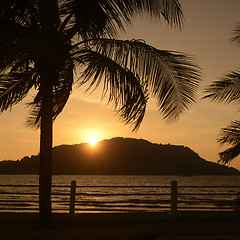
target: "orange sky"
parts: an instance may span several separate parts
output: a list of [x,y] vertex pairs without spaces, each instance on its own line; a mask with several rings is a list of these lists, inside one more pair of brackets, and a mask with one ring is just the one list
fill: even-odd
[[[237,106],[212,103],[200,99],[203,95],[202,90],[213,80],[219,79],[224,74],[237,69],[240,65],[240,48],[229,42],[232,28],[240,21],[239,11],[240,7],[240,0],[184,0],[181,1],[185,18],[184,30],[180,31],[169,27],[162,23],[152,22],[148,19],[136,19],[133,25],[128,28],[125,34],[121,34],[121,39],[143,39],[149,44],[160,49],[177,50],[195,56],[202,70],[203,78],[198,96],[197,103],[174,124],[170,125],[164,121],[159,113],[154,98],[149,101],[146,115],[142,125],[137,133],[131,133],[131,129],[118,119],[110,106],[100,102],[99,93],[85,94],[83,90],[75,88],[64,110],[56,120],[54,126],[54,146],[62,144],[74,144],[88,141],[89,136],[96,136],[99,140],[118,136],[125,137],[143,138],[156,143],[184,145],[189,147],[195,151],[203,158],[210,161],[217,161],[219,148],[216,139],[220,128],[227,126],[230,121],[238,119],[239,114]],[[28,111],[25,107],[26,99],[18,105],[13,107],[11,112],[5,112],[0,117],[0,160],[8,159],[16,160],[39,152],[39,131],[25,127],[26,118]],[[240,157],[230,165],[240,169]]]

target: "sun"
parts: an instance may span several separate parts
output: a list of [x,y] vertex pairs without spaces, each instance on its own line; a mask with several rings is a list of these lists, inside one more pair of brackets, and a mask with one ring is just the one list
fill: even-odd
[[90,129],[91,128],[87,128],[80,134],[84,136],[83,141],[89,145],[90,147],[94,148],[99,144],[97,143],[103,139],[103,135],[101,131],[102,130],[100,130],[96,128]]
[[88,137],[87,141],[90,145],[94,147],[95,145],[96,147],[96,145],[99,140],[100,139],[96,136],[92,135]]

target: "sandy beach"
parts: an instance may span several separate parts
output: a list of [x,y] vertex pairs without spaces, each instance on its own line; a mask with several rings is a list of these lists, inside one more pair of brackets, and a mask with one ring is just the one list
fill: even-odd
[[232,239],[240,239],[240,217],[235,215],[216,215],[209,218],[209,215],[203,216],[185,216],[169,217],[157,215],[133,215],[89,214],[71,217],[66,215],[54,215],[54,227],[50,229],[39,229],[37,223],[37,215],[15,214],[0,214],[0,240],[11,240],[15,239],[22,240],[38,240],[53,239],[59,240],[96,239],[152,239],[158,240],[165,239]]

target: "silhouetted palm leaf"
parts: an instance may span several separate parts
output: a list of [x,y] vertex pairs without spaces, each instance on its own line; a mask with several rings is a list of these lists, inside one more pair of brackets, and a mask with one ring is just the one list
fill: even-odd
[[11,107],[15,104],[16,104],[24,98],[28,93],[35,83],[36,79],[35,71],[31,69],[31,71],[25,73],[19,72],[15,72],[11,74],[7,75],[2,75],[0,78],[0,110],[1,112]]
[[226,164],[233,160],[235,158],[240,154],[240,121],[236,121],[238,120],[231,122],[229,126],[226,128],[221,129],[220,136],[220,137],[218,140],[218,141],[221,145],[226,144],[232,145],[233,146],[229,148],[224,151],[219,153],[220,158],[219,162]]
[[235,25],[237,26],[233,29],[232,34],[233,35],[231,39],[230,40],[237,43],[239,46],[240,42],[240,24],[237,24],[239,25]]
[[129,41],[125,41],[109,39],[99,39],[90,46],[90,47],[99,53],[111,59],[125,69],[132,72],[134,75],[139,77],[140,84],[150,91],[158,100],[159,110],[163,113],[163,117],[171,121],[179,117],[181,113],[185,111],[194,102],[195,94],[199,84],[200,77],[199,68],[194,62],[194,59],[181,53],[168,51],[159,50],[153,47],[148,45],[144,42],[135,40]]
[[60,14],[66,16],[66,15],[70,16],[68,27],[71,37],[76,31],[84,39],[97,38],[105,36],[110,37],[116,37],[119,30],[124,30],[125,24],[130,24],[135,14],[140,15],[147,12],[153,17],[160,18],[161,15],[170,24],[178,27],[182,27],[183,17],[181,7],[178,0],[127,0],[129,1],[115,0],[68,0],[63,2],[62,6],[60,8]]
[[237,144],[232,147],[225,150],[219,153],[219,156],[220,160],[218,161],[219,163],[228,164],[234,159],[239,156],[240,152],[240,144]]
[[219,102],[232,103],[238,103],[240,99],[240,72],[232,72],[232,73],[225,75],[222,79],[218,81],[214,81],[206,90],[205,92],[209,94],[203,97],[211,100]]
[[126,123],[131,123],[133,126],[133,130],[137,129],[140,125],[144,116],[146,107],[146,103],[148,98],[147,91],[137,76],[136,76],[128,69],[121,66],[114,61],[108,57],[100,53],[89,50],[83,50],[75,53],[75,60],[79,62],[79,65],[85,65],[81,67],[85,70],[83,70],[79,80],[81,85],[89,83],[89,86],[87,90],[94,90],[101,85],[103,87],[102,98],[108,95],[108,103],[113,102],[114,107]]

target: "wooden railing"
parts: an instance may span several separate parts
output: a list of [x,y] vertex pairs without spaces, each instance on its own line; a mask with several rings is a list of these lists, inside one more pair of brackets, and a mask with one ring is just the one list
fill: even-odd
[[[72,180],[71,185],[54,185],[52,188],[52,198],[53,212],[59,212],[68,213],[72,215],[76,213],[87,213],[91,212],[98,213],[110,212],[114,213],[121,212],[169,212],[176,215],[179,211],[233,211],[234,200],[240,192],[240,186],[178,186],[176,181],[172,181],[170,186],[108,186],[77,186],[76,182]],[[0,212],[38,212],[38,185],[0,185]]]

